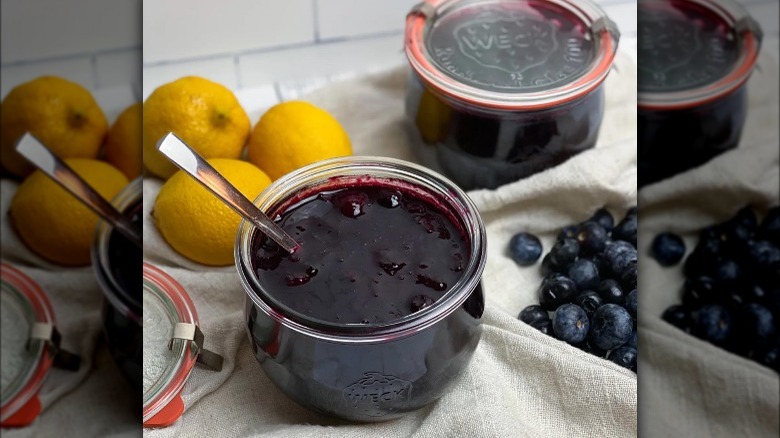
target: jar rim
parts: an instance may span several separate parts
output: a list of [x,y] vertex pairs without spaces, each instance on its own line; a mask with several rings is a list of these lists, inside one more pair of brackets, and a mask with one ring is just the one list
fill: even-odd
[[[18,269],[4,262],[0,262],[0,277],[3,289],[7,288],[25,301],[31,311],[32,322],[45,323],[56,325],[55,315],[50,301],[38,283]],[[30,362],[35,364],[29,368],[19,384],[17,389],[9,396],[7,401],[0,408],[0,421],[4,421],[19,410],[33,397],[37,394],[54,360],[53,351],[46,348],[43,340],[35,340],[35,359]]]
[[379,180],[399,180],[429,193],[448,197],[446,206],[452,209],[456,217],[461,219],[469,241],[471,256],[458,281],[439,299],[432,306],[398,319],[382,324],[347,324],[325,321],[306,316],[275,299],[264,290],[253,271],[251,260],[251,243],[257,231],[247,220],[242,220],[238,230],[235,248],[235,259],[240,279],[248,297],[267,314],[281,324],[296,331],[321,339],[349,343],[372,343],[406,336],[422,330],[443,319],[458,308],[478,285],[486,262],[486,234],[482,220],[472,200],[456,185],[436,172],[416,164],[393,158],[370,156],[349,156],[325,160],[303,167],[276,180],[253,201],[265,213],[281,207],[286,200],[303,190],[315,190],[317,186],[322,186],[333,177],[371,176]]
[[[508,93],[484,90],[464,83],[447,75],[431,62],[431,56],[425,45],[425,30],[439,18],[460,7],[470,6],[473,2],[458,0],[425,0],[413,8],[407,16],[405,34],[405,52],[412,70],[421,78],[424,83],[435,91],[449,98],[475,106],[496,110],[540,110],[560,105],[577,99],[589,93],[603,82],[611,69],[617,50],[620,34],[618,29],[601,8],[590,0],[537,0],[560,8],[571,13],[587,27],[597,44],[594,50],[593,59],[587,67],[585,73],[559,86],[541,91]],[[487,0],[480,3],[517,3],[517,1],[501,0]]]
[[[713,13],[730,27],[739,41],[738,56],[731,69],[714,81],[694,88],[672,91],[638,91],[637,95],[639,108],[645,110],[680,110],[700,106],[718,100],[733,92],[745,83],[749,78],[757,61],[763,36],[760,25],[754,20],[740,4],[731,0],[684,0],[685,3],[702,7]],[[642,5],[672,4],[669,0],[659,2],[640,1],[638,6],[641,10]]]
[[[197,356],[197,348],[191,340],[175,339],[172,345],[177,359],[171,361],[159,380],[160,384],[156,384],[143,393],[143,422],[147,422],[168,405],[174,397],[178,395],[186,382],[196,362]],[[183,323],[198,325],[199,321],[195,306],[183,286],[162,270],[144,261],[143,266],[143,293],[151,293],[165,305],[166,315],[172,324]]]
[[[110,269],[108,251],[110,237],[113,227],[102,218],[97,226],[93,240],[92,253],[92,263],[101,290],[110,304],[122,314],[127,316],[140,324],[142,308],[141,295],[133,297],[129,291],[124,291]],[[139,176],[122,189],[111,201],[112,205],[122,212],[132,205],[142,202],[142,177]]]

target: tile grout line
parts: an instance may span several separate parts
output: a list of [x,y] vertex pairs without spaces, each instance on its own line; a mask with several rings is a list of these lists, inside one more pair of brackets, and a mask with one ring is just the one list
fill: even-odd
[[26,59],[8,62],[9,63],[0,63],[0,67],[4,68],[9,67],[15,67],[39,64],[42,63],[75,60],[92,57],[110,55],[129,52],[135,50],[142,50],[142,46],[130,46],[128,47],[123,47],[99,50],[93,52],[75,53],[66,55],[45,57],[33,59]]
[[318,0],[312,0],[313,22],[314,42],[319,44],[320,40],[319,17]]

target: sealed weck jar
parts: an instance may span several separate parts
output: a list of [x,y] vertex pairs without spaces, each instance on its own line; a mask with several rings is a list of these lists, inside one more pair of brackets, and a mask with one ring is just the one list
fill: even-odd
[[557,165],[572,156],[595,145],[604,111],[603,83],[612,66],[619,39],[619,30],[597,5],[588,0],[431,0],[420,3],[407,16],[405,36],[405,50],[411,69],[406,100],[407,125],[411,142],[422,162],[442,172],[464,189],[494,188]]

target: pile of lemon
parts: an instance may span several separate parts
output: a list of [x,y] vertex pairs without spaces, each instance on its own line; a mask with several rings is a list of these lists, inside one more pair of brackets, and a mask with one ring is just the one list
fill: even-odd
[[16,143],[25,132],[29,132],[46,145],[104,197],[111,199],[134,178],[141,174],[141,103],[127,107],[110,128],[103,112],[89,91],[77,84],[58,77],[44,76],[18,86],[10,91],[0,105],[0,163],[3,175],[22,180],[11,201],[9,212],[10,223],[24,243],[34,252],[46,260],[65,266],[82,266],[90,263],[90,248],[99,219],[96,215],[15,151]]
[[[274,180],[289,172],[319,160],[352,154],[351,144],[345,129],[329,113],[306,102],[294,101],[278,104],[267,111],[251,129],[250,120],[234,94],[224,86],[199,77],[185,77],[159,87],[145,100],[143,108],[143,159],[146,170],[165,181],[156,198],[152,215],[158,230],[169,245],[182,255],[201,264],[219,266],[232,264],[234,244],[241,217],[181,170],[177,171],[175,166],[155,149],[159,138],[172,131],[205,158],[249,199],[253,200]],[[246,147],[246,160],[242,159]]]

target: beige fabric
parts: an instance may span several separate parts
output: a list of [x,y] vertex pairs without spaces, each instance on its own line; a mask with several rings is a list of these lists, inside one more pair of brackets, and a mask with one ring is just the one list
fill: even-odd
[[699,168],[642,190],[639,197],[640,213],[639,251],[640,255],[639,279],[641,288],[639,347],[640,436],[645,437],[685,436],[690,437],[780,437],[780,384],[776,372],[687,335],[662,321],[659,316],[668,306],[680,303],[680,290],[684,279],[680,265],[664,269],[645,255],[655,235],[663,231],[672,231],[684,237],[689,251],[695,246],[698,229],[726,220],[747,203],[761,211],[780,202],[778,114],[777,61],[764,56],[759,62],[760,67],[749,83],[750,108],[740,148],[722,155]]
[[[169,249],[145,214],[146,257],[182,283],[197,304],[208,348],[225,356],[225,368],[219,373],[196,368],[183,392],[186,410],[182,418],[170,428],[144,431],[147,437],[232,436],[348,437],[557,436],[636,436],[636,378],[633,373],[539,333],[515,318],[522,308],[537,301],[536,290],[541,279],[537,268],[519,268],[504,254],[510,235],[522,230],[538,233],[548,250],[560,227],[586,218],[602,204],[620,216],[636,201],[635,130],[635,71],[629,58],[621,56],[607,82],[607,108],[598,148],[580,154],[560,166],[499,190],[471,192],[486,222],[488,234],[488,263],[483,279],[487,301],[483,336],[471,364],[442,399],[419,411],[395,421],[369,425],[350,424],[315,414],[293,403],[272,384],[256,362],[243,329],[243,291],[234,268],[210,269],[186,261]],[[387,155],[414,161],[403,126],[406,67],[400,67],[386,73],[333,85],[312,94],[306,99],[332,112],[346,127],[357,154]],[[160,183],[148,178],[144,183],[145,212],[150,211]],[[257,108],[246,108],[249,113],[260,113]]]

